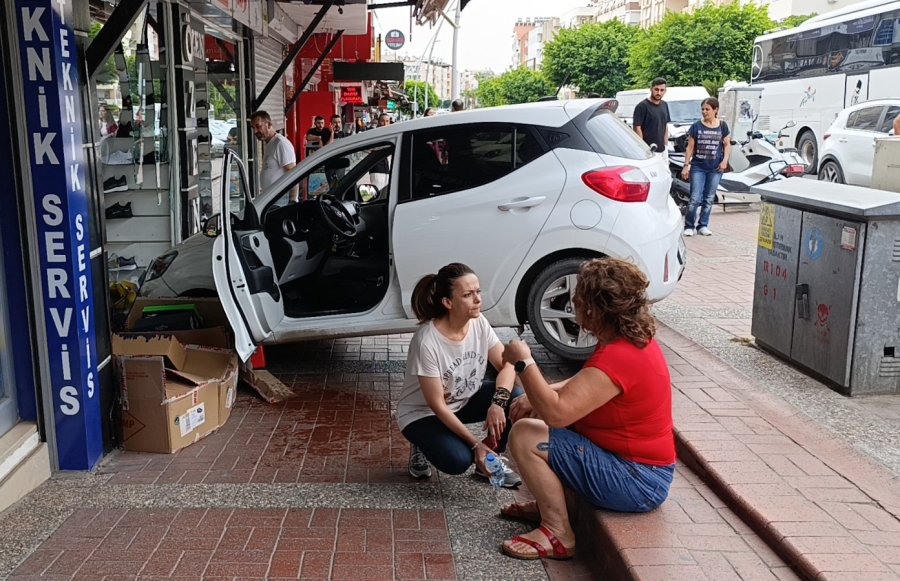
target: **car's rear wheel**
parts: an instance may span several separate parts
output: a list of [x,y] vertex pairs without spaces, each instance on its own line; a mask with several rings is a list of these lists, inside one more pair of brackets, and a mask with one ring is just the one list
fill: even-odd
[[806,160],[807,164],[806,169],[806,173],[811,174],[815,174],[818,166],[818,145],[815,136],[812,132],[807,130],[802,133],[799,138],[797,144],[797,149],[802,157]]
[[844,175],[840,166],[835,160],[828,160],[823,163],[821,168],[819,169],[818,178],[819,181],[826,181],[836,183],[845,183]]
[[527,299],[527,313],[531,328],[537,340],[550,351],[566,359],[585,360],[593,353],[597,340],[583,330],[575,321],[575,310],[573,302],[578,272],[586,258],[567,258],[550,264],[541,271],[530,288]]

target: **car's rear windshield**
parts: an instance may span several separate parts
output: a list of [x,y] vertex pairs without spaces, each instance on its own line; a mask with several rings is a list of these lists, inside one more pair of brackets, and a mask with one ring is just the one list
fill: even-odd
[[590,117],[585,124],[589,139],[597,152],[602,154],[629,159],[648,159],[653,155],[651,151],[641,139],[610,110],[599,110]]

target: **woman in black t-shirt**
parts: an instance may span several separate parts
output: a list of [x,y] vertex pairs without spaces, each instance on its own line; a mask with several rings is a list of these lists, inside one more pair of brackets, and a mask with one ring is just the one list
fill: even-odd
[[[695,122],[688,132],[689,137],[682,174],[683,179],[689,179],[691,186],[691,196],[685,215],[684,236],[693,236],[695,231],[707,237],[713,233],[708,227],[712,207],[720,180],[727,167],[730,154],[730,131],[727,124],[717,118],[719,103],[717,99],[711,97],[703,100],[701,106],[702,120]],[[699,208],[699,221],[697,214]]]

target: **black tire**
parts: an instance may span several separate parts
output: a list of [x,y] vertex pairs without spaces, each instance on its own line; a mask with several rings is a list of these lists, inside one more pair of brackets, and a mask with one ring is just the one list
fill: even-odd
[[[576,275],[587,258],[566,258],[550,264],[544,268],[533,282],[527,296],[527,314],[531,330],[538,342],[550,351],[566,359],[584,361],[593,353],[596,341],[592,336],[585,334],[575,322],[574,306],[571,299],[575,290]],[[561,316],[547,317],[548,313],[556,313]]]
[[846,183],[842,169],[839,163],[832,159],[824,161],[819,171],[818,176],[818,181],[828,181],[834,183],[838,183],[842,184]]
[[799,137],[797,144],[797,149],[802,157],[807,160],[806,173],[813,174],[817,173],[818,163],[818,147],[816,139],[814,135],[811,131],[803,131]]

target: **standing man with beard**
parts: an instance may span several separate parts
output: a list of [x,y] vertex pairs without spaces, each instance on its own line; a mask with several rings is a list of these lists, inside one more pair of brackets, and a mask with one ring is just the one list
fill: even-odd
[[[265,111],[257,111],[251,117],[251,126],[255,137],[263,143],[263,157],[260,178],[261,191],[265,190],[287,172],[296,166],[296,156],[293,146],[287,138],[277,133],[272,125],[270,114]],[[297,202],[297,188],[291,190],[291,202]]]
[[633,116],[633,124],[635,132],[641,137],[648,146],[655,146],[654,152],[667,159],[668,128],[667,126],[670,121],[670,116],[668,106],[663,100],[667,87],[666,79],[659,77],[653,80],[649,97],[638,104],[635,108]]

